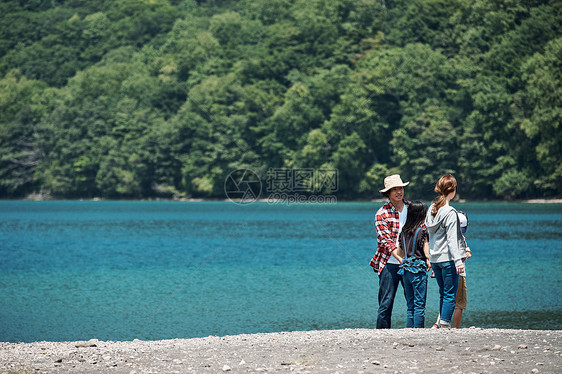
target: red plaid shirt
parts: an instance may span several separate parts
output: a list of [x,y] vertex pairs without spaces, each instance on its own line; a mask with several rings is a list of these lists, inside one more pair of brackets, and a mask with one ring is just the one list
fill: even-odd
[[[376,273],[380,274],[390,257],[392,252],[396,247],[396,241],[398,237],[400,226],[399,217],[399,213],[389,201],[377,211],[374,222],[377,234],[377,250],[370,262],[370,264]],[[406,206],[410,206],[410,201],[406,200],[403,200]]]

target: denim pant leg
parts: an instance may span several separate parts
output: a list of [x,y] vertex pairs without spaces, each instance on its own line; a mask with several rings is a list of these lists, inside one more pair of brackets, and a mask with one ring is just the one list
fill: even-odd
[[406,301],[407,308],[406,325],[407,328],[414,328],[414,308],[415,300],[413,283],[413,279],[415,274],[411,273],[412,272],[405,271],[403,277],[403,284]]
[[432,267],[439,287],[440,297],[440,318],[442,322],[450,323],[452,320],[452,316],[454,312],[454,308],[456,303],[456,293],[458,286],[458,275],[453,261],[438,263],[432,263]]
[[412,284],[414,304],[413,309],[413,328],[425,328],[425,313],[427,293],[427,272],[420,272],[413,275]]
[[440,294],[439,303],[439,314],[441,314],[442,305],[443,301],[443,286],[442,273],[441,268],[438,263],[431,263],[431,267],[434,273],[439,289],[439,296]]
[[402,277],[398,275],[399,265],[395,264],[386,264],[379,276],[379,295],[378,293],[379,306],[376,327],[378,329],[391,328],[391,319],[394,300],[399,283],[402,281]]

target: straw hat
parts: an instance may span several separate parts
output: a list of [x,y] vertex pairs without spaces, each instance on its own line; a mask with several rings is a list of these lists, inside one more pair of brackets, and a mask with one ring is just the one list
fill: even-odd
[[385,188],[379,191],[380,192],[382,193],[386,192],[392,188],[397,187],[403,187],[408,186],[409,182],[404,183],[401,179],[400,175],[397,174],[386,177],[384,180],[384,184]]

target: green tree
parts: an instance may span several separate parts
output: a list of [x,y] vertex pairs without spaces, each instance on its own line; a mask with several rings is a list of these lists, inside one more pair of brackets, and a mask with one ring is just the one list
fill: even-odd
[[560,45],[562,2],[546,0],[453,0],[376,1],[366,0],[219,0],[25,1],[8,0],[0,4],[0,162],[0,197],[22,196],[33,191],[49,192],[56,197],[104,197],[123,198],[190,196],[222,197],[225,175],[238,168],[250,168],[264,176],[268,169],[278,167],[339,169],[342,198],[376,196],[386,173],[400,173],[411,182],[411,194],[427,197],[440,173],[454,172],[460,182],[462,197],[513,199],[561,195],[562,173],[560,166]]
[[355,132],[359,135],[367,147],[362,161],[368,165],[379,164],[389,165],[391,161],[393,132],[403,126],[403,116],[414,113],[429,99],[444,100],[454,87],[453,71],[444,56],[425,45],[415,44],[400,48],[394,48],[370,51],[357,65],[350,83],[341,97],[341,103],[334,106],[330,120],[324,126],[329,143],[338,142],[343,134]]
[[35,186],[34,174],[37,166],[42,160],[42,154],[36,143],[36,127],[42,116],[41,96],[46,86],[43,82],[29,80],[17,70],[11,70],[0,82],[0,196],[8,194],[19,195],[30,192]]
[[339,144],[337,149],[332,156],[333,166],[338,172],[339,176],[339,189],[338,193],[345,197],[351,197],[355,195],[359,192],[360,185],[363,175],[366,171],[366,165],[360,161],[366,149],[366,146],[358,134],[354,132],[343,139]]
[[414,110],[411,116],[405,116],[405,124],[394,132],[391,142],[393,149],[393,161],[402,174],[408,178],[411,183],[408,189],[409,196],[428,197],[433,196],[433,189],[429,187],[434,185],[441,175],[448,173],[456,174],[459,154],[456,143],[457,139],[457,132],[449,120],[446,109],[439,106],[437,100],[432,100],[425,103],[425,105]]
[[562,48],[562,38],[556,38],[546,46],[544,53],[536,53],[522,66],[523,78],[526,84],[524,92],[525,105],[528,109],[527,116],[521,123],[521,127],[535,145],[536,158],[541,172],[535,182],[536,186],[541,192],[549,194],[553,193],[558,194],[562,193]]

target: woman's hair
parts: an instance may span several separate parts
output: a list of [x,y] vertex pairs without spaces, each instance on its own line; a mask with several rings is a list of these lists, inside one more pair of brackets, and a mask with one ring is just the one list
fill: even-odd
[[420,200],[412,201],[408,208],[408,210],[406,222],[403,227],[402,231],[407,233],[411,233],[424,224],[428,208],[426,204]]
[[431,212],[432,216],[435,216],[440,208],[446,204],[446,198],[451,192],[456,191],[457,187],[457,182],[455,178],[450,174],[444,174],[439,180],[436,185],[434,191],[439,194],[433,201],[434,204]]

